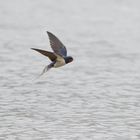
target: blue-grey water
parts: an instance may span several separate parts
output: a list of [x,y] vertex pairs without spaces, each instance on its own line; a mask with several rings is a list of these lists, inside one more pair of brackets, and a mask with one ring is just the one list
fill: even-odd
[[[119,140],[140,140],[140,1],[138,0],[56,0],[1,0],[0,3],[0,140]],[[53,69],[40,78],[35,78],[40,74],[42,70],[50,61],[45,57],[37,53],[30,49],[32,47],[51,50],[46,32],[47,30],[59,37],[66,46],[68,50],[68,54],[74,56],[74,62],[58,69]]]

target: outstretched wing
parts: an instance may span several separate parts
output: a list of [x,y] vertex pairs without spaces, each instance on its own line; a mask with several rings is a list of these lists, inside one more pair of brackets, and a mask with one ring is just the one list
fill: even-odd
[[55,61],[57,57],[54,55],[54,53],[47,51],[39,49],[34,48],[30,48],[48,57],[51,61]]
[[47,31],[47,33],[49,37],[51,47],[56,54],[63,56],[67,56],[67,52],[66,48],[63,44],[56,36],[51,33]]

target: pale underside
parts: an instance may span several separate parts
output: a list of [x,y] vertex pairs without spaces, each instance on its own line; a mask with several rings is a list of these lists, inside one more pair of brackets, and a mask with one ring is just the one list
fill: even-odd
[[66,64],[64,58],[59,55],[55,54],[57,56],[56,63],[54,65],[55,68],[60,67]]
[[57,68],[65,65],[66,64],[64,58],[59,55],[55,54],[57,57],[56,61],[53,66],[49,66],[52,64],[46,66],[43,70],[41,74],[40,73],[39,77],[43,75],[45,73],[52,68]]

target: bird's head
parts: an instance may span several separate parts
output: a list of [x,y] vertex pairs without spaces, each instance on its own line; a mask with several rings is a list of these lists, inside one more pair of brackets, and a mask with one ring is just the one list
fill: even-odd
[[67,56],[65,59],[66,64],[72,62],[73,60],[74,59],[70,56]]

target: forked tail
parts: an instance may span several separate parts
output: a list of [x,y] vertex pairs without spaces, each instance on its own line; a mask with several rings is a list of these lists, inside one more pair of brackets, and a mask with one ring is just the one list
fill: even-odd
[[39,76],[40,77],[41,76],[52,68],[54,64],[52,63],[46,66],[45,67],[42,72]]

